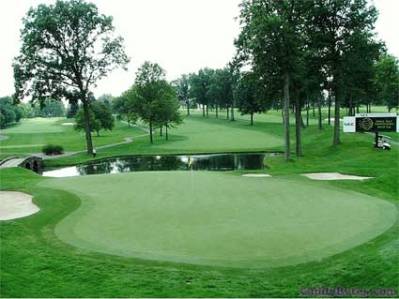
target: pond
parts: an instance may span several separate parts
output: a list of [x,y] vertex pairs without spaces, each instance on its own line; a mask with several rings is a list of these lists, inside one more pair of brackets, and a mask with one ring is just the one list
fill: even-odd
[[270,153],[234,153],[232,154],[187,155],[181,155],[133,156],[110,158],[69,167],[54,169],[44,169],[42,175],[49,177],[63,177],[80,176],[98,174],[110,174],[141,171],[149,171],[196,170],[221,171],[242,170],[259,170],[264,168],[264,160],[266,156],[275,155]]

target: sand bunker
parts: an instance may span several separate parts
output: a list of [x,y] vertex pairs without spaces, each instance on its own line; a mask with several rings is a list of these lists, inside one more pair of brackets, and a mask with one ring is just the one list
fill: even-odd
[[311,179],[316,180],[364,180],[371,179],[374,177],[364,177],[352,175],[348,175],[337,173],[309,173],[307,174],[303,174],[303,176],[305,176]]
[[40,210],[36,205],[32,203],[32,196],[21,192],[7,191],[0,191],[0,220],[8,220],[25,217],[34,214]]
[[243,177],[271,177],[271,175],[267,174],[244,174]]
[[63,126],[72,126],[75,124],[73,123],[62,123]]

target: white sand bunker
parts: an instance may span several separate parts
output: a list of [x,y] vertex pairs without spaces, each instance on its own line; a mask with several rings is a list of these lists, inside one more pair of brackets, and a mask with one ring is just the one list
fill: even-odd
[[316,180],[364,180],[371,179],[374,177],[364,177],[352,175],[348,175],[337,173],[309,173],[307,174],[303,174],[303,176],[305,176],[311,179]]
[[62,123],[63,126],[72,126],[75,124],[73,123]]
[[267,174],[244,174],[243,177],[271,177],[271,175]]
[[40,210],[36,205],[32,203],[32,196],[21,192],[7,191],[0,191],[0,220],[7,220],[25,217],[34,214]]

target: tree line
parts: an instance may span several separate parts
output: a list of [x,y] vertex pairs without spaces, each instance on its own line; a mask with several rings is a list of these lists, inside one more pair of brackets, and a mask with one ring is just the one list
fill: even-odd
[[23,116],[24,116],[24,112],[22,107],[19,105],[14,105],[13,101],[11,97],[4,97],[0,98],[0,128],[3,129],[15,123],[18,123]]
[[214,111],[216,118],[219,118],[222,110],[226,113],[225,119],[234,121],[236,108],[243,115],[250,115],[250,124],[253,125],[255,114],[264,112],[272,107],[271,103],[263,99],[263,95],[260,91],[259,82],[253,72],[243,72],[237,69],[234,64],[230,64],[224,68],[218,69],[203,68],[196,73],[183,75],[177,80],[173,82],[181,105],[186,107],[186,114],[190,116],[190,108],[200,107],[203,117],[209,117],[209,110]]
[[4,129],[9,126],[19,122],[23,118],[48,117],[61,117],[65,116],[65,108],[62,102],[54,99],[47,99],[40,104],[22,103],[15,105],[13,98],[10,96],[6,96],[1,98],[0,99],[0,128]]
[[[389,110],[398,106],[399,75],[397,58],[388,55],[384,43],[378,40],[373,32],[378,10],[366,0],[309,0],[305,1],[289,0],[243,0],[240,5],[240,33],[235,42],[237,54],[225,68],[216,70],[205,68],[194,74],[185,75],[171,84],[165,80],[165,72],[159,65],[147,62],[139,69],[133,86],[113,103],[119,115],[131,123],[140,119],[149,125],[150,141],[153,142],[153,132],[156,127],[168,138],[168,129],[182,120],[178,112],[179,102],[185,104],[188,115],[191,107],[200,107],[204,117],[208,117],[210,109],[215,111],[217,118],[221,110],[226,110],[226,119],[235,120],[235,107],[244,114],[249,114],[253,125],[253,114],[273,108],[282,109],[285,145],[285,158],[289,161],[291,152],[290,133],[290,108],[295,116],[296,156],[302,156],[301,130],[303,126],[302,111],[304,107],[308,112],[311,105],[319,110],[319,128],[322,129],[321,108],[327,104],[329,113],[328,122],[334,117],[333,145],[338,145],[340,141],[340,107],[347,107],[352,115],[362,103],[370,112],[372,104],[385,104]],[[129,60],[124,50],[123,38],[115,35],[111,17],[99,13],[97,6],[83,0],[69,1],[57,0],[55,4],[43,5],[30,9],[24,19],[21,33],[22,47],[14,62],[15,95],[13,100],[17,103],[27,96],[34,102],[44,103],[50,99],[64,100],[70,103],[69,116],[79,113],[81,128],[85,133],[88,154],[93,153],[92,132],[98,123],[93,118],[92,88],[111,71],[117,68],[125,68]]]
[[[295,121],[296,157],[302,156],[301,130],[303,123],[301,111],[306,104],[308,108],[310,102],[316,102],[320,111],[324,93],[328,94],[328,110],[334,102],[334,124],[333,145],[337,145],[341,142],[340,135],[340,106],[348,106],[351,115],[360,104],[366,104],[369,112],[372,103],[384,103],[390,109],[398,106],[399,75],[397,59],[388,55],[383,42],[378,41],[374,33],[374,28],[378,13],[375,7],[365,0],[310,0],[306,1],[286,0],[276,1],[254,0],[242,0],[240,16],[241,32],[235,43],[237,48],[236,63],[242,67],[249,67],[255,76],[264,98],[268,101],[279,100],[283,109],[283,117],[286,161],[290,159],[290,106],[294,107]],[[319,128],[322,128],[320,113],[319,120]]]

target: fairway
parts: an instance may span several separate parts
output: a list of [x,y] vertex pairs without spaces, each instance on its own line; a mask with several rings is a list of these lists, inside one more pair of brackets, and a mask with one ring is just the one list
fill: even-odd
[[[75,131],[73,124],[74,120],[63,118],[33,118],[31,119],[22,119],[20,123],[0,131],[0,135],[6,136],[5,140],[0,140],[0,156],[4,157],[16,155],[21,155],[36,154],[41,152],[43,146],[47,144],[54,144],[63,146],[65,151],[80,151],[85,149],[84,133]],[[117,121],[113,132],[106,131],[102,131],[100,136],[93,136],[93,141],[95,146],[99,146],[122,142],[127,137],[131,138],[136,136],[143,135],[145,132],[141,129],[134,127],[128,127],[127,124]]]
[[62,241],[83,249],[115,255],[153,260],[205,265],[256,268],[277,267],[319,260],[346,250],[376,237],[393,225],[397,216],[396,207],[389,202],[351,191],[337,188],[322,182],[314,182],[300,177],[272,178],[249,178],[227,173],[203,172],[143,172],[115,175],[98,175],[74,178],[48,179],[40,183],[40,187],[65,190],[76,194],[82,199],[82,205],[58,224],[55,230],[57,235]]

